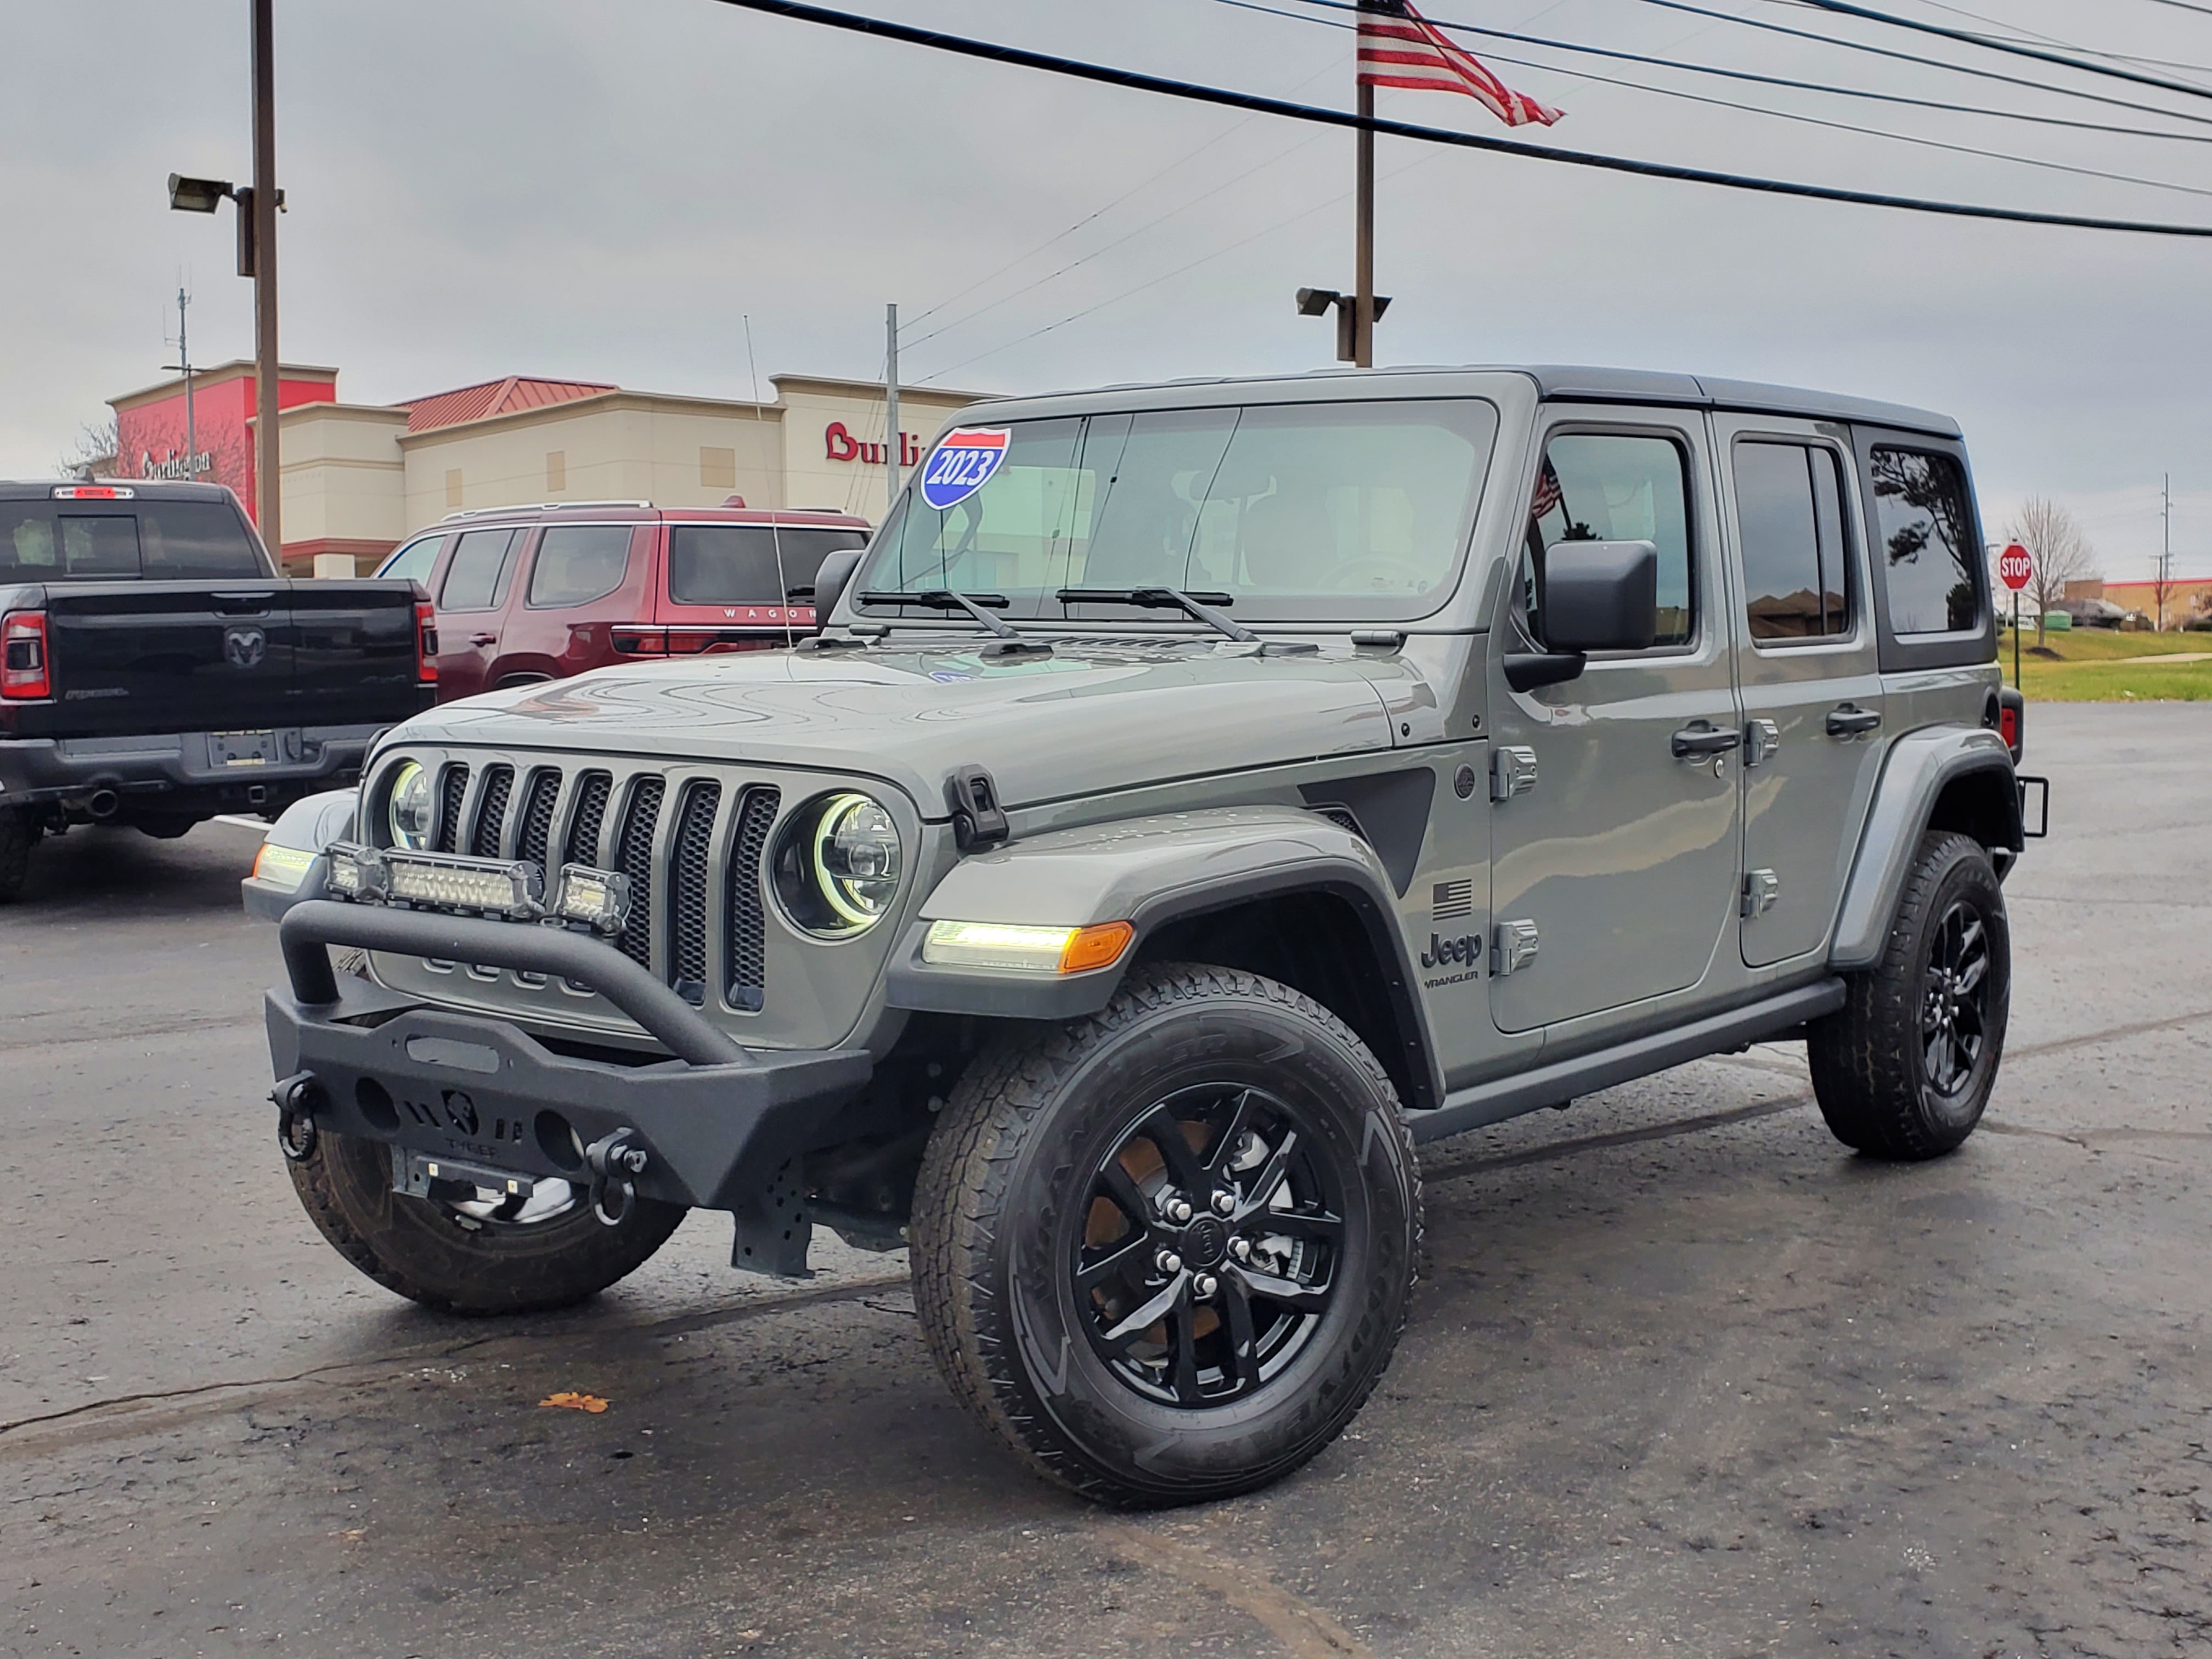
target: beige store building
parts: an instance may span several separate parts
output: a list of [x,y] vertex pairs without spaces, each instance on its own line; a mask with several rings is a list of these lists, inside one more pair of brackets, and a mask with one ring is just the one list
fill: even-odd
[[[286,385],[299,380],[298,398],[280,413],[283,563],[296,574],[313,570],[317,555],[350,555],[363,572],[409,534],[452,512],[521,503],[621,500],[686,507],[720,506],[734,495],[753,507],[826,507],[880,520],[886,504],[885,394],[882,385],[790,374],[772,377],[775,401],[761,403],[644,392],[604,383],[509,377],[392,405],[349,404],[337,396],[336,370],[286,369]],[[900,391],[902,465],[910,469],[946,419],[984,394],[914,386]],[[114,399],[119,415],[143,417],[182,399],[180,381]],[[251,366],[228,364],[194,374],[202,400],[213,402],[206,388]],[[142,446],[149,476],[185,476],[179,463]]]

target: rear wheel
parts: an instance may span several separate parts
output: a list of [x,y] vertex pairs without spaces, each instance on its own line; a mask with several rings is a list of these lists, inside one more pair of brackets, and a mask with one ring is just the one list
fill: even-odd
[[1156,1505],[1221,1498],[1275,1480],[1323,1449],[1357,1413],[1386,1366],[1407,1319],[1420,1224],[1417,1170],[1389,1079],[1356,1036],[1308,997],[1256,975],[1198,965],[1140,968],[1103,1013],[988,1054],[954,1091],[923,1162],[911,1230],[917,1309],[933,1354],[957,1395],[1036,1468],[1085,1495],[1117,1504]]
[[489,1191],[428,1200],[394,1192],[391,1150],[381,1143],[324,1132],[317,1133],[305,1158],[287,1161],[300,1201],[325,1237],[362,1272],[388,1289],[440,1311],[466,1316],[527,1313],[563,1307],[586,1299],[641,1266],[672,1233],[686,1212],[679,1206],[635,1199],[618,1225],[608,1228],[596,1218],[581,1185],[544,1181],[528,1200],[505,1200]]
[[1909,1160],[1934,1158],[1958,1147],[1977,1127],[1994,1085],[2008,1017],[2009,971],[2008,926],[2001,888],[1985,848],[1965,835],[1932,831],[1923,836],[1879,964],[1850,978],[1844,1007],[1814,1026],[1807,1046],[1816,1097],[1831,1130],[1846,1145],[1872,1156]]
[[0,903],[11,902],[19,897],[27,880],[29,854],[41,836],[41,826],[27,810],[17,808],[0,808]]

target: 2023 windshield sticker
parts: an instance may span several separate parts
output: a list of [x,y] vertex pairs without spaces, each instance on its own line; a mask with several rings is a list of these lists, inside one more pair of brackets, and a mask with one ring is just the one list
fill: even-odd
[[956,428],[943,438],[925,467],[920,484],[921,497],[928,507],[942,512],[978,491],[994,477],[1005,462],[1011,437],[1010,428]]

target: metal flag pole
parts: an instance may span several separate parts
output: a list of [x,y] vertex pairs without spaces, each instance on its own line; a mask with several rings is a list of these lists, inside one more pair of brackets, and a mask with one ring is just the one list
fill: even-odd
[[[1357,151],[1355,280],[1352,360],[1357,368],[1371,368],[1375,307],[1374,259],[1374,133],[1371,125],[1362,125],[1356,133]],[[1364,125],[1372,121],[1375,112],[1374,88],[1358,70],[1356,55],[1357,112]],[[1385,9],[1372,0],[1361,0],[1362,11],[1379,11]]]

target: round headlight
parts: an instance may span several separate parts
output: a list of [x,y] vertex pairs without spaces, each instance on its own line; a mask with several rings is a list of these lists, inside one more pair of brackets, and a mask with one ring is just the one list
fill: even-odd
[[409,760],[399,768],[387,793],[387,823],[392,845],[409,850],[427,850],[431,845],[434,806],[434,791],[429,774],[418,763]]
[[776,883],[787,912],[805,929],[828,937],[851,936],[866,929],[887,912],[896,891],[902,870],[902,848],[896,823],[884,806],[866,794],[848,792],[823,797],[798,813],[785,834],[775,862]]

